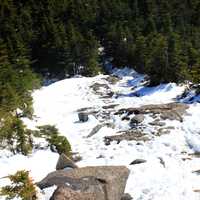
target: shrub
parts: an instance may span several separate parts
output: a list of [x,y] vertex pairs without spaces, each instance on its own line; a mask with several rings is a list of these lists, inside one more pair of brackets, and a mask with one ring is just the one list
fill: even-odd
[[27,171],[22,170],[17,172],[13,175],[9,175],[8,178],[10,179],[11,183],[12,184],[1,188],[0,194],[1,196],[5,196],[6,198],[6,200],[8,200],[16,198],[20,198],[23,200],[35,200],[37,199],[36,190],[31,178],[29,176],[29,172]]
[[23,153],[21,154],[25,155],[29,154],[32,150],[32,146],[33,147],[31,135],[32,135],[32,131],[28,129],[26,129],[26,127],[23,123],[21,119],[16,117],[10,116],[6,118],[6,120],[2,122],[0,132],[0,141],[1,145],[3,144],[10,148],[10,150],[14,153]]
[[60,154],[64,153],[66,155],[69,157],[71,157],[71,146],[69,142],[65,136],[61,136],[58,130],[55,126],[46,125],[44,126],[40,126],[38,127],[39,131],[39,135],[45,138],[49,143],[50,147],[52,151],[57,152]]

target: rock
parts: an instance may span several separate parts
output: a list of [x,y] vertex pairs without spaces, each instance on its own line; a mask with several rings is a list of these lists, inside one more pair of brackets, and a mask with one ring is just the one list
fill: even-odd
[[113,141],[117,141],[117,143],[121,142],[123,140],[130,141],[134,140],[135,141],[149,141],[150,139],[145,133],[141,133],[143,132],[138,130],[136,131],[130,131],[122,132],[122,134],[115,135],[109,136],[104,137],[104,141],[105,145],[111,145],[109,144]]
[[105,158],[105,156],[101,154],[97,157],[95,158],[98,159]]
[[166,120],[167,119],[172,120],[176,120],[182,122],[183,122],[183,119],[179,113],[180,112],[173,111],[175,112],[165,111],[167,112],[162,112],[160,116],[162,118],[160,119]]
[[105,127],[106,125],[109,129],[110,128],[114,129],[115,128],[115,124],[110,122],[106,123],[105,122]]
[[159,161],[160,159],[160,164],[163,165],[164,169],[166,167],[165,162],[162,157],[158,157]]
[[107,146],[111,145],[110,144],[110,140],[106,138],[104,140],[104,144]]
[[167,104],[149,105],[142,106],[138,108],[126,108],[118,110],[116,113],[113,114],[117,115],[121,115],[125,113],[126,113],[128,117],[129,115],[133,114],[137,115],[140,114],[150,114],[157,115],[157,114],[161,115],[161,117],[162,119],[177,120],[181,122],[182,122],[182,118],[181,116],[186,113],[186,110],[190,107],[186,104],[180,103],[169,103]]
[[87,138],[91,137],[97,133],[101,128],[105,126],[104,124],[99,124],[95,126],[87,137]]
[[59,157],[58,162],[57,160],[56,170],[61,170],[65,168],[73,168],[71,169],[77,168],[77,165],[69,158],[64,154],[62,153]]
[[139,114],[135,116],[131,119],[130,124],[132,126],[139,124],[143,122],[145,118],[143,114]]
[[91,88],[96,92],[102,88],[107,89],[107,90],[110,89],[109,85],[108,85],[104,83],[97,83],[97,82],[90,86],[90,88]]
[[85,177],[79,180],[79,187],[73,187],[73,185],[63,185],[58,187],[51,198],[51,200],[106,200],[104,188],[105,188],[104,185],[106,183],[103,183],[94,177]]
[[111,84],[116,84],[121,78],[116,76],[110,75],[106,78],[104,79],[106,80]]
[[115,128],[115,124],[113,123],[111,123],[107,122],[109,123],[104,123],[96,125],[92,130],[87,137],[87,138],[91,137],[97,133],[100,129],[106,126],[106,127],[114,129]]
[[146,160],[142,159],[138,159],[134,160],[134,161],[130,163],[130,165],[141,164],[147,162]]
[[154,121],[149,123],[150,125],[155,126],[165,126],[167,124],[165,122],[161,122],[161,121],[154,120]]
[[130,119],[130,117],[126,116],[124,116],[123,118],[122,116],[122,121],[126,121],[124,120],[129,121]]
[[80,112],[79,114],[78,112],[79,121],[82,122],[87,122],[88,120],[88,114],[84,112]]
[[132,200],[133,199],[130,194],[126,193],[124,194],[123,195],[121,199],[122,200]]
[[103,109],[113,109],[120,104],[112,104],[108,105],[102,106]]
[[170,130],[159,128],[161,129],[157,129],[159,130],[153,134],[156,136],[160,136],[170,134]]
[[172,126],[168,126],[168,127],[159,128],[155,134],[154,132],[154,135],[159,136],[163,135],[170,134],[171,131],[170,130],[176,129]]
[[61,186],[63,187],[58,187],[55,191],[50,199],[51,200],[95,200],[92,196],[91,198],[91,194],[84,194],[80,192],[77,192],[65,186]]
[[[103,185],[105,192],[106,198],[104,199],[109,200],[120,200],[124,193],[125,188],[127,179],[130,173],[128,168],[124,166],[100,166],[96,167],[88,167],[78,168],[71,170],[61,170],[53,172],[47,175],[43,180],[36,184],[41,189],[42,189],[56,185],[60,187],[64,185],[69,187],[75,191],[79,190],[84,191],[86,191],[85,186],[86,185],[90,186],[89,181],[95,181],[92,183],[96,183],[95,180],[98,180]],[[86,177],[90,177],[90,180],[85,180]],[[91,178],[94,177],[93,179]]]
[[195,174],[200,175],[200,170],[194,170],[196,171],[192,171],[192,173],[197,173]]

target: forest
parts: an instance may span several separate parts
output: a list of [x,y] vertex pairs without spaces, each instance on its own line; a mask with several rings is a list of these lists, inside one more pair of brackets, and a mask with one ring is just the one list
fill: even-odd
[[33,89],[40,87],[43,78],[56,78],[61,79],[73,76],[77,74],[87,76],[93,76],[100,72],[105,73],[105,68],[107,64],[115,67],[126,67],[133,68],[140,73],[148,74],[150,78],[150,85],[153,86],[161,83],[174,82],[178,83],[187,80],[197,83],[200,81],[200,0],[154,0],[48,0],[44,1],[26,0],[0,0],[0,117],[1,121],[0,140],[13,138],[13,130],[23,143],[27,141],[28,133],[23,133],[23,126],[19,119],[22,115],[31,117],[32,113],[32,102],[31,93]]

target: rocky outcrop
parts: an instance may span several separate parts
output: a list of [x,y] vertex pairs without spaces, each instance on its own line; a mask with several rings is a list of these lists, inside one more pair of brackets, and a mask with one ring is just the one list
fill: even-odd
[[109,85],[106,83],[99,83],[97,82],[92,85],[90,87],[96,95],[100,95],[101,97],[101,98],[105,99],[106,98],[111,98],[114,94],[114,93],[111,89]]
[[141,164],[147,162],[146,160],[142,159],[137,159],[133,161],[129,164],[132,165]]
[[121,134],[109,136],[104,137],[104,143],[107,145],[109,145],[111,142],[116,141],[119,143],[123,140],[129,141],[133,140],[138,141],[149,141],[150,139],[146,134],[138,130],[134,131],[128,131],[124,132]]
[[190,107],[186,104],[180,103],[169,103],[167,104],[151,105],[147,105],[136,108],[129,108],[121,109],[114,114],[116,115],[120,115],[126,113],[127,115],[128,116],[132,114],[138,115],[141,114],[145,114],[160,115],[160,118],[165,120],[166,119],[173,120],[177,120],[181,122],[183,121],[182,116],[183,115],[187,112],[185,111]]
[[97,133],[101,128],[105,126],[105,124],[99,124],[95,126],[92,130],[87,137],[87,138],[91,137]]
[[58,188],[53,195],[52,200],[63,200],[76,199],[81,198],[78,200],[87,200],[85,199],[91,200],[95,199],[96,200],[121,200],[124,193],[125,188],[127,179],[129,175],[129,169],[124,166],[100,166],[96,167],[87,167],[79,168],[71,170],[61,170],[53,172],[49,174],[41,181],[37,183],[38,187],[42,189],[56,185],[58,186]]

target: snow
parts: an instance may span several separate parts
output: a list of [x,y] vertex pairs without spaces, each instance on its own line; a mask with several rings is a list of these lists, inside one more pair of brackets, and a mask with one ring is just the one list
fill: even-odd
[[[195,189],[200,189],[200,177],[191,171],[200,169],[200,159],[189,156],[194,152],[200,152],[200,104],[196,103],[190,104],[187,115],[185,115],[183,123],[176,121],[165,120],[167,126],[173,126],[174,128],[170,134],[154,137],[149,142],[123,141],[118,144],[114,141],[110,146],[105,146],[103,141],[104,136],[115,135],[118,131],[128,129],[128,123],[121,120],[119,116],[111,115],[107,122],[115,123],[115,128],[103,127],[94,136],[87,138],[92,129],[101,122],[94,115],[89,115],[89,121],[85,123],[78,122],[77,110],[84,108],[92,108],[102,111],[102,106],[115,104],[119,104],[116,109],[128,107],[138,107],[143,105],[167,103],[176,101],[176,97],[182,94],[185,88],[184,85],[177,85],[174,83],[164,84],[150,88],[143,86],[145,76],[141,75],[130,69],[126,68],[122,69],[114,69],[113,74],[121,78],[116,84],[112,84],[106,81],[107,75],[99,75],[93,78],[79,77],[66,79],[41,88],[33,93],[34,102],[35,118],[33,121],[26,119],[24,121],[28,128],[34,129],[36,126],[48,124],[55,125],[63,135],[67,137],[71,144],[74,152],[79,152],[83,159],[78,164],[80,167],[85,166],[108,165],[126,165],[130,170],[130,175],[127,183],[126,192],[130,193],[136,200],[196,200],[200,198],[199,194],[194,192]],[[1,163],[0,178],[24,169],[29,170],[32,177],[36,182],[40,180],[50,172],[55,170],[55,166],[58,158],[58,154],[51,152],[49,149],[34,151],[30,156],[26,157],[18,154],[13,156],[7,150],[0,150],[0,165]],[[90,87],[93,83],[100,83],[107,84],[115,94],[113,98],[105,99],[94,93]],[[55,188],[55,186],[40,192],[40,199],[45,200],[49,199]],[[147,160],[147,162],[139,165],[128,165],[134,160],[139,158]],[[0,179],[0,186],[7,185],[8,179]],[[150,119],[147,115],[145,118],[145,124],[149,123]],[[102,89],[101,92],[105,93],[107,89]],[[162,158],[164,165],[160,162]],[[146,129],[150,132],[152,130]],[[44,141],[37,141],[42,143]]]

